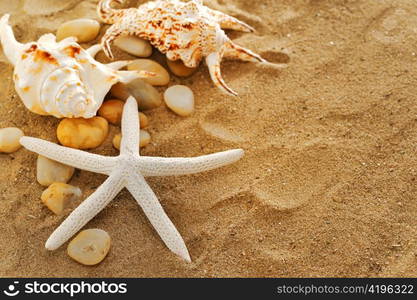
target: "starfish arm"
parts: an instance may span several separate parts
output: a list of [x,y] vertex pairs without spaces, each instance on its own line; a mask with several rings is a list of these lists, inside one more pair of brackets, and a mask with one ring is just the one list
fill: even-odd
[[55,250],[68,240],[103,209],[122,189],[124,187],[122,177],[119,175],[111,175],[99,188],[78,206],[50,236],[45,245],[48,250]]
[[208,9],[209,13],[210,14],[214,17],[223,29],[228,29],[245,32],[255,32],[255,29],[249,25],[243,22],[236,18],[219,11],[211,9]]
[[120,149],[120,153],[122,154],[139,155],[139,135],[140,131],[137,102],[131,95],[127,100],[124,106],[121,125],[122,137]]
[[152,157],[139,157],[138,170],[144,176],[157,176],[182,175],[198,173],[214,169],[236,162],[243,156],[244,152],[241,148],[232,150],[191,158],[174,158]]
[[143,177],[142,175],[136,174],[130,177],[128,181],[127,188],[136,200],[143,210],[148,219],[168,248],[173,252],[185,260],[191,263],[191,259],[185,244],[181,236],[176,228],[169,218],[160,204],[156,196]]
[[20,139],[20,143],[27,149],[31,151],[61,163],[92,172],[109,175],[115,163],[115,158],[103,156],[65,147],[40,139],[25,136]]

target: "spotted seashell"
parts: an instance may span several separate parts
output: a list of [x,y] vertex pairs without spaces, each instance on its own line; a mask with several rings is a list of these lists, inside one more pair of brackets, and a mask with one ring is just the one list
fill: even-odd
[[[56,70],[47,75],[47,76],[42,87],[42,92],[40,98],[41,105],[44,111],[54,115],[60,115],[68,117],[73,115],[75,117],[83,115],[85,117],[90,117],[88,110],[88,104],[92,101],[93,97],[89,92],[87,88],[80,79],[77,70],[69,67],[63,67]],[[91,111],[91,116],[94,116],[94,108]]]
[[220,64],[223,57],[253,62],[267,63],[263,58],[249,50],[235,44],[228,38],[223,29],[230,29],[248,32],[253,32],[253,28],[237,19],[219,11],[214,10],[204,6],[202,0],[193,0],[186,2],[175,0],[160,0],[146,2],[137,8],[115,9],[110,6],[114,2],[122,3],[122,0],[101,0],[97,8],[98,13],[103,22],[113,24],[106,32],[101,41],[104,51],[108,57],[112,58],[110,44],[120,36],[127,35],[134,35],[147,40],[155,47],[165,54],[170,61],[180,60],[189,68],[196,68],[200,61],[205,57],[214,84],[228,94],[237,95],[224,82],[221,75]]

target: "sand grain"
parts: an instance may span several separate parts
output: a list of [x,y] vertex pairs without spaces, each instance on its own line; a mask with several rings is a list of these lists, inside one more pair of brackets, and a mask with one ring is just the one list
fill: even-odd
[[[51,253],[44,249],[44,242],[65,217],[54,216],[40,202],[42,187],[36,183],[36,156],[23,149],[10,155],[0,154],[0,227],[0,276],[73,276],[182,277],[305,276],[417,276],[417,192],[416,188],[417,166],[417,72],[417,3],[413,0],[351,1],[263,0],[254,5],[251,0],[211,1],[205,3],[242,19],[259,30],[256,34],[229,33],[236,42],[252,49],[273,62],[289,62],[289,68],[281,70],[238,62],[223,62],[223,77],[240,95],[237,99],[226,97],[212,85],[204,64],[188,79],[173,78],[171,84],[185,84],[195,92],[196,109],[192,117],[180,118],[164,107],[149,111],[152,143],[142,150],[143,154],[157,156],[195,156],[238,147],[245,148],[246,156],[234,165],[207,173],[180,177],[152,178],[148,181],[188,246],[193,263],[182,262],[168,251],[128,192],[122,191],[115,200],[85,227],[105,229],[113,239],[112,251],[102,263],[94,267],[82,266],[67,258],[64,246]],[[31,18],[25,15],[29,1],[0,1],[0,12],[12,12],[11,22],[19,40],[27,42],[71,19],[96,17],[94,9],[97,1],[35,1],[49,4],[42,13],[42,5],[31,5]],[[0,127],[18,126],[28,135],[57,142],[54,130],[60,120],[36,115],[26,110],[15,93],[11,79],[12,68],[0,54]],[[84,199],[104,181],[104,176],[77,170],[70,184],[81,187]],[[110,142],[118,130],[112,126],[106,142],[93,152],[107,155],[117,155]],[[118,59],[129,56],[113,48]],[[153,57],[164,64],[163,56],[154,53]]]

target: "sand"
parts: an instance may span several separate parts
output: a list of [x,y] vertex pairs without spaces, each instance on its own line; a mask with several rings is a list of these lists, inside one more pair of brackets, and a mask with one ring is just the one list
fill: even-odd
[[[237,98],[227,97],[213,86],[204,65],[189,79],[173,78],[170,84],[185,84],[195,92],[196,112],[186,119],[175,115],[164,106],[148,112],[152,142],[141,153],[151,156],[194,156],[235,148],[243,148],[247,153],[240,162],[224,168],[192,176],[152,178],[148,181],[185,240],[193,260],[190,264],[180,260],[166,248],[130,194],[125,190],[85,227],[105,229],[113,239],[110,253],[102,263],[93,267],[83,266],[67,257],[65,245],[52,253],[44,249],[44,242],[66,216],[55,217],[41,202],[42,187],[36,182],[35,169],[36,155],[23,149],[11,155],[0,154],[0,276],[77,277],[225,277],[416,276],[417,264],[417,129],[417,4],[415,0],[321,0],[233,1],[211,0],[207,5],[233,15],[249,23],[258,30],[255,34],[230,32],[230,36],[239,44],[252,49],[273,62],[288,62],[288,69],[281,70],[233,61],[224,62],[222,68],[225,81],[241,95]],[[36,39],[43,33],[54,31],[61,22],[81,17],[96,18],[95,7],[97,1],[0,0],[0,13],[9,12],[18,40],[27,42]],[[55,130],[59,120],[34,114],[25,109],[15,92],[11,78],[12,68],[0,54],[0,127],[17,126],[29,135],[57,142]],[[70,183],[82,188],[84,199],[104,181],[104,176],[78,170]],[[110,142],[119,129],[113,126],[106,142],[93,152],[108,155],[118,155]],[[117,58],[129,57],[116,51]],[[162,56],[155,53],[154,58],[161,61]]]

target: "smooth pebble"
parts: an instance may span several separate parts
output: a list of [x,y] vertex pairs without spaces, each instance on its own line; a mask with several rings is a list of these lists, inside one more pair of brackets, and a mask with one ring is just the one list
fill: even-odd
[[130,95],[126,85],[122,83],[119,82],[119,83],[113,85],[110,90],[110,94],[111,96],[124,101],[127,100],[127,99]]
[[[150,142],[151,138],[150,134],[146,131],[141,129],[140,132],[140,143],[139,147],[141,148],[147,146]],[[115,135],[112,142],[114,147],[118,150],[120,150],[121,136],[121,134],[119,133]]]
[[160,93],[153,86],[141,79],[136,79],[127,84],[128,92],[137,100],[139,109],[144,110],[152,109],[158,107],[162,104],[162,98]]
[[99,32],[100,28],[100,24],[96,20],[83,18],[84,19],[77,19],[66,22],[60,25],[57,31],[56,37],[57,37],[58,42],[68,37],[72,36],[77,38],[77,42],[81,43],[88,42],[94,40],[97,36]]
[[116,39],[114,43],[117,47],[126,52],[132,55],[140,57],[149,57],[152,53],[152,47],[148,41],[142,39],[135,36],[121,36]]
[[125,104],[123,101],[115,99],[111,99],[104,102],[98,111],[98,115],[104,118],[109,122],[115,125],[119,125],[121,121],[122,114],[124,105]]
[[67,250],[68,255],[73,259],[78,262],[84,265],[95,265],[101,262],[105,258],[109,251],[111,243],[111,239],[109,235],[106,231],[99,229],[89,229],[81,231],[68,245]]
[[80,188],[68,184],[62,183],[53,183],[42,193],[41,198],[42,202],[53,212],[57,215],[61,215],[64,210],[71,203],[69,202],[75,201],[80,199],[82,194]]
[[18,128],[12,127],[7,127],[9,128],[4,128],[0,129],[0,152],[9,153],[15,152],[21,148],[20,139],[24,134],[23,131]]
[[48,186],[56,182],[67,183],[71,178],[73,174],[75,169],[73,167],[65,165],[53,160],[47,158],[43,156],[39,155],[37,159],[37,180],[40,184],[44,186]]
[[181,116],[188,116],[193,113],[194,109],[194,95],[191,89],[186,86],[182,85],[176,85],[172,86],[165,91],[164,96],[165,102],[168,107],[177,114]]
[[149,119],[148,118],[144,113],[140,112],[139,112],[140,128],[145,128],[147,127],[149,123]]
[[88,149],[95,148],[101,145],[104,141],[107,136],[108,132],[108,123],[106,119],[98,116],[89,119],[77,118],[66,118],[61,121],[58,126],[57,131],[57,136],[60,143],[65,146],[78,149]]
[[167,70],[159,64],[156,62],[150,59],[139,59],[132,61],[128,66],[128,70],[135,70],[140,71],[142,70],[151,72],[156,74],[156,76],[142,79],[153,86],[164,86],[168,84],[170,80],[170,76]]
[[197,67],[194,68],[190,68],[184,65],[184,63],[180,60],[174,61],[167,59],[167,64],[169,68],[173,74],[179,77],[187,77],[192,75],[197,69]]

